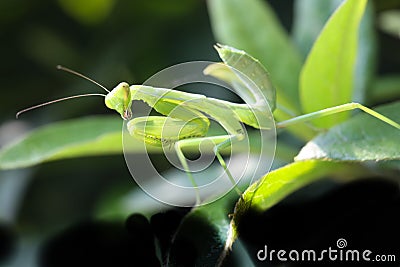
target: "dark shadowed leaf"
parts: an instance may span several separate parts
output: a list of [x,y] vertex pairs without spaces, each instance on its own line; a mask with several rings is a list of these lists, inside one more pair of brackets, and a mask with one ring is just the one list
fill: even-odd
[[230,226],[230,234],[227,243],[227,247],[230,247],[240,233],[237,232],[237,228],[240,223],[241,218],[248,212],[263,212],[271,207],[295,191],[313,182],[328,176],[341,175],[345,174],[347,179],[357,177],[363,174],[363,168],[356,164],[342,162],[315,160],[295,162],[273,171],[264,176],[261,180],[251,185],[243,194],[243,200],[239,200],[236,206],[233,219]]

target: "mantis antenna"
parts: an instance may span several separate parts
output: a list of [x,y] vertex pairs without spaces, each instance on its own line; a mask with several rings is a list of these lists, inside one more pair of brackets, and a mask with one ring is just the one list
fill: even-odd
[[97,85],[103,89],[107,92],[109,93],[110,92],[106,87],[84,75],[80,73],[65,67],[60,65],[58,65],[55,67],[59,70],[61,70],[72,74],[78,76],[87,80]]
[[[18,118],[21,114],[34,109],[38,108],[55,103],[71,99],[90,96],[100,96],[105,97],[106,95],[105,94],[95,93],[89,93],[87,94],[83,94],[65,97],[58,99],[39,104],[22,110],[16,113],[16,117],[18,120]],[[99,83],[80,73],[67,68],[57,64],[56,68],[63,71],[67,72],[85,79],[95,84],[103,89],[107,92],[111,92],[108,89]]]

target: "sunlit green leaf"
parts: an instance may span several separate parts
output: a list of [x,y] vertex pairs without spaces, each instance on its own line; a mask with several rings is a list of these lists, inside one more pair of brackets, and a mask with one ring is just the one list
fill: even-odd
[[[300,95],[303,111],[307,113],[349,102],[352,100],[355,81],[354,80],[354,71],[356,62],[358,31],[360,23],[366,4],[366,0],[348,0],[341,5],[328,21],[315,43],[310,53],[302,70],[300,81]],[[327,128],[348,118],[349,113],[343,113],[336,116],[328,117],[323,119],[312,122],[318,126]]]
[[[293,25],[293,36],[295,42],[301,51],[304,57],[306,57],[328,18],[344,0],[327,0],[323,1],[317,0],[297,0],[295,3],[295,13]],[[374,22],[374,14],[373,3],[369,0],[367,7],[360,24],[356,64],[356,69],[354,75],[354,87],[352,100],[358,102],[364,102],[367,89],[373,79],[375,68],[376,46]]]

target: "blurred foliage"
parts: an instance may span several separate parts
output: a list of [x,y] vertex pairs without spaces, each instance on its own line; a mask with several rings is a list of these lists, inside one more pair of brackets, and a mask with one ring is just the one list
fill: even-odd
[[[81,19],[77,19],[77,11],[72,8],[75,1],[2,1],[0,8],[2,15],[1,31],[2,39],[2,86],[8,90],[3,90],[3,100],[16,98],[23,95],[18,101],[2,101],[0,112],[4,118],[12,119],[16,110],[46,100],[79,92],[98,91],[99,89],[88,83],[55,70],[56,64],[62,64],[86,74],[111,88],[123,79],[131,83],[140,83],[162,68],[184,61],[199,59],[210,60],[218,58],[212,51],[213,38],[209,30],[205,4],[195,0],[191,0],[177,5],[171,5],[158,0],[158,5],[149,1],[116,1],[105,17],[95,23],[83,23]],[[93,101],[89,99],[70,104],[72,106],[53,107],[25,116],[29,122],[42,115],[41,120],[57,120],[99,112],[98,99]],[[96,9],[90,9],[85,19],[98,14]],[[193,27],[197,29],[197,34],[187,38]],[[69,9],[65,8],[58,3],[68,3]],[[87,5],[97,1],[84,1]],[[163,6],[169,7],[162,13]],[[78,10],[86,15],[82,8]]]
[[379,24],[381,29],[386,32],[386,33],[391,34],[395,37],[400,38],[400,11],[398,10],[390,10],[385,12],[384,12],[380,15],[379,20]]
[[[210,29],[205,2],[196,0],[180,1],[116,1],[108,0],[76,1],[67,0],[53,1],[49,0],[33,1],[6,0],[0,2],[1,70],[0,147],[4,146],[28,130],[51,122],[105,113],[115,115],[122,128],[120,117],[106,109],[101,98],[81,99],[47,107],[26,114],[15,122],[15,113],[22,108],[60,97],[89,92],[100,92],[99,88],[81,79],[56,70],[55,66],[61,64],[83,73],[108,87],[113,87],[122,80],[132,83],[141,83],[159,70],[177,63],[194,60],[214,60],[218,58],[212,47],[214,41]],[[99,157],[65,161],[45,164],[32,170],[23,187],[8,182],[12,172],[0,172],[0,181],[1,192],[15,192],[3,197],[0,209],[0,222],[4,221],[13,229],[18,229],[23,248],[15,251],[13,266],[32,266],[32,257],[33,249],[37,243],[32,237],[41,232],[40,238],[75,221],[92,217],[98,202],[108,192],[118,192],[118,196],[136,187],[126,167],[122,156],[112,157]],[[15,213],[6,213],[6,206],[16,207]],[[14,180],[22,180],[21,174],[15,171]]]
[[[205,0],[172,1],[152,0],[148,1],[110,0],[92,0],[88,1],[66,0],[53,1],[1,0],[0,5],[1,67],[0,148],[28,130],[51,122],[109,112],[98,98],[77,100],[51,106],[26,114],[15,123],[14,116],[17,111],[31,105],[64,96],[89,92],[100,92],[99,88],[81,79],[56,71],[55,66],[61,64],[83,73],[110,88],[122,80],[132,83],[141,83],[159,70],[177,63],[193,60],[219,60],[212,47],[215,42],[211,29]],[[6,249],[0,251],[0,262],[14,255],[11,266],[32,266],[38,244],[43,240],[75,222],[95,217],[99,202],[107,201],[114,202],[137,187],[129,174],[122,156],[108,156],[79,159],[73,159],[43,164],[36,168],[17,172],[0,172],[0,193],[9,192],[0,196],[2,202],[0,208],[0,236],[6,236],[0,240]],[[399,99],[400,86],[399,77],[400,67],[399,38],[380,29],[378,24],[373,24],[377,46],[376,66],[368,75],[376,71],[377,77],[368,88],[366,100],[373,105]],[[291,1],[270,0],[271,11],[276,11],[276,23],[282,23],[283,27],[279,31],[292,31],[302,57],[320,30],[315,30],[304,43],[299,43],[299,22],[294,19],[293,8],[306,0]],[[400,0],[375,1],[372,15],[375,19],[384,11],[400,8]],[[168,238],[159,233],[159,240],[170,238],[178,223],[174,224],[168,231],[159,228],[169,228],[167,219],[152,230],[158,233],[169,232]],[[190,228],[191,218],[207,213],[207,209],[190,213],[181,234]],[[328,7],[330,11],[314,14],[321,26],[334,8]],[[279,139],[292,144],[299,145],[289,137],[284,135]],[[283,82],[294,84],[294,78],[287,79],[287,74],[280,77]],[[185,243],[174,244],[176,251],[184,251]],[[15,235],[21,244],[12,252]],[[215,221],[207,221],[204,225],[212,228]],[[214,228],[204,232],[211,236],[216,232]],[[5,206],[14,207],[15,211],[7,213]],[[22,181],[24,185],[11,183],[10,179]],[[165,210],[166,206],[157,206],[155,210]],[[399,170],[398,163],[392,163],[395,170]],[[264,52],[262,47],[256,47],[258,51]],[[273,57],[278,54],[271,50]],[[157,223],[153,216],[153,226]],[[226,228],[226,220],[221,223]],[[296,77],[298,70],[294,68]],[[130,210],[125,210],[127,216]],[[281,214],[279,220],[284,220]]]
[[60,5],[65,11],[68,14],[79,22],[83,24],[96,24],[101,22],[105,20],[109,16],[112,11],[113,6],[115,1],[113,0],[89,0],[84,2],[77,0],[59,0]]

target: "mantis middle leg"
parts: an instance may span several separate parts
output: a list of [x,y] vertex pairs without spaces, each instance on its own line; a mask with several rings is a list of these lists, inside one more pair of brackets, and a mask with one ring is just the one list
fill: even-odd
[[[236,185],[236,182],[231,173],[227,167],[226,163],[221,154],[221,150],[230,145],[234,141],[241,138],[236,135],[223,135],[219,136],[208,137],[188,139],[181,140],[175,143],[175,149],[179,159],[184,169],[187,173],[189,177],[196,186],[193,176],[192,178],[191,171],[187,163],[187,160],[183,153],[182,149],[187,148],[193,147],[198,148],[199,144],[205,141],[209,141],[213,142],[213,147],[214,145],[213,151],[217,158],[220,164],[224,169],[224,170],[239,196],[243,193],[240,190]],[[198,189],[196,189],[196,196],[197,204],[201,203],[200,202],[200,197]]]

